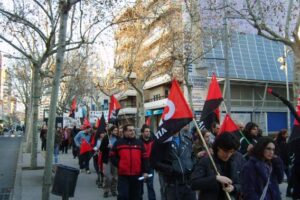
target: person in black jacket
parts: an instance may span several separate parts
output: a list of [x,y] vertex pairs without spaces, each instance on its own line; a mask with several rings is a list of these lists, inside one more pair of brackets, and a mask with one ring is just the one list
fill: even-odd
[[196,193],[191,189],[190,184],[190,176],[193,168],[192,151],[192,142],[190,138],[183,134],[177,133],[173,135],[171,141],[160,144],[156,140],[153,145],[150,159],[153,167],[155,169],[159,172],[162,177],[164,186],[162,185],[167,200],[196,200]]
[[141,192],[141,184],[138,177],[143,176],[145,180],[148,176],[149,167],[148,160],[144,146],[141,140],[135,138],[135,130],[133,125],[128,124],[123,127],[123,138],[116,141],[111,150],[110,153],[111,162],[118,168],[118,184],[117,188],[118,192],[118,200],[139,200]]
[[244,156],[247,160],[249,157],[248,155],[251,150],[253,147],[257,142],[258,131],[259,131],[258,125],[252,122],[248,122],[245,127],[243,133],[245,137],[241,137],[240,140],[240,147],[239,152],[244,155]]
[[77,133],[81,130],[77,129],[76,125],[74,125],[71,133],[72,150],[73,157],[74,159],[78,156],[79,152],[79,148],[77,147],[75,141],[74,143],[74,139],[77,134]]
[[112,147],[117,140],[118,138],[118,129],[115,125],[109,128],[109,135],[105,135],[102,141],[100,146],[100,150],[102,154],[103,169],[104,179],[104,198],[108,197],[109,191],[111,191],[112,196],[117,196],[116,190],[117,180],[117,171],[116,167],[112,164],[109,158],[109,153]]
[[282,129],[278,134],[275,141],[275,154],[281,158],[283,162],[284,166],[284,171],[286,175],[288,182],[288,184],[286,194],[287,197],[291,197],[290,171],[289,164],[289,153],[288,149],[289,149],[287,142],[288,133],[286,129]]
[[236,199],[240,194],[241,189],[240,180],[240,172],[245,161],[242,155],[238,152],[236,152],[239,147],[239,143],[238,139],[234,134],[228,133],[224,133],[217,136],[213,145],[213,159],[216,165],[219,175],[218,175],[213,167],[211,160],[207,157],[202,158],[196,165],[191,177],[191,185],[193,190],[199,190],[199,199],[210,200],[227,200],[225,192],[229,192],[229,195]]

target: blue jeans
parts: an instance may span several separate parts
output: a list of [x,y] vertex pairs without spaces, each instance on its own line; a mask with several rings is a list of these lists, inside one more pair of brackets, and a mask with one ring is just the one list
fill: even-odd
[[60,145],[56,144],[54,146],[54,164],[58,164],[58,160],[59,150],[59,146]]
[[149,178],[147,178],[145,182],[142,182],[141,191],[141,199],[142,199],[144,191],[143,190],[144,183],[146,183],[147,187],[148,195],[148,199],[151,200],[156,200],[156,197],[153,184],[154,176],[154,170],[150,170],[149,174],[152,174],[153,176]]

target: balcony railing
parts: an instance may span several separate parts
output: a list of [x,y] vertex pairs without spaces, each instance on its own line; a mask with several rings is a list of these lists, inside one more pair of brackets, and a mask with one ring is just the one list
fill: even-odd
[[145,103],[152,102],[160,100],[167,98],[168,98],[168,95],[164,95],[162,96],[154,97],[150,99],[145,100]]

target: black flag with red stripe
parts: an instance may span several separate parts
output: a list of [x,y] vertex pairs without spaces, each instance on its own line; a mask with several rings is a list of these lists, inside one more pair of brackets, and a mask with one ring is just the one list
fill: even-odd
[[163,112],[161,121],[158,130],[155,134],[156,138],[158,142],[163,142],[169,138],[174,134],[178,132],[193,119],[193,115],[192,111],[186,101],[181,90],[179,85],[175,79],[172,82],[170,93],[168,97],[167,104]]
[[289,138],[289,141],[287,142],[291,143],[296,140],[299,139],[300,139],[300,93],[298,97],[297,108],[297,112],[295,109],[292,103],[290,102],[285,98],[281,96],[277,93],[275,92],[270,88],[268,88],[267,92],[278,98],[288,107],[291,113],[295,118],[293,127],[292,132]]
[[218,122],[219,124],[220,114],[219,107],[223,100],[223,99],[219,84],[218,83],[215,74],[213,74],[208,90],[208,92],[206,100],[204,104],[203,109],[201,115],[200,122],[200,126],[202,129],[203,125],[206,129],[211,131],[211,127],[214,122]]

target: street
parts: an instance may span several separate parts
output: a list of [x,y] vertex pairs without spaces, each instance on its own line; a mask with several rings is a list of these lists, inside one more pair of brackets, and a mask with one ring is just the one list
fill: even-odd
[[21,138],[19,137],[6,137],[2,136],[1,138],[0,136],[0,198],[1,200],[5,200],[10,198],[10,195],[14,186],[14,182],[16,173],[17,162],[18,158],[18,153],[20,148]]

